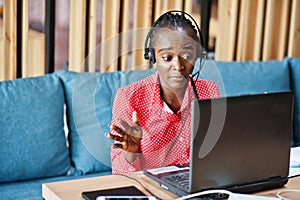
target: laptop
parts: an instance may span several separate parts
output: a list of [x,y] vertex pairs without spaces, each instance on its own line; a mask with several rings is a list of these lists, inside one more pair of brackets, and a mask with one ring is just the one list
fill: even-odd
[[229,97],[222,97],[217,99],[201,100],[196,100],[192,102],[192,128],[190,148],[191,148],[190,162],[188,166],[171,166],[154,169],[143,170],[143,173],[156,181],[164,188],[180,196],[184,196],[189,194],[212,189],[225,189],[233,192],[246,193],[254,192],[272,188],[281,187],[287,183],[289,170],[290,148],[292,132],[292,122],[293,96],[291,92],[268,93]]

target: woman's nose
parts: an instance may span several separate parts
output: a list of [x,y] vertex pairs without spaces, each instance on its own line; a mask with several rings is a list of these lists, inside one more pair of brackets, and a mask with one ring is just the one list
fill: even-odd
[[179,56],[175,56],[173,59],[173,63],[174,69],[176,69],[178,71],[182,71],[184,68],[182,60],[182,58],[178,55]]

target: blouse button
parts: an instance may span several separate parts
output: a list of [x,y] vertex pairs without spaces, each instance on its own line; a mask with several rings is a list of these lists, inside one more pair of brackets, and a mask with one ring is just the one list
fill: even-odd
[[129,166],[128,171],[130,171],[130,172],[134,170],[131,166],[130,168]]

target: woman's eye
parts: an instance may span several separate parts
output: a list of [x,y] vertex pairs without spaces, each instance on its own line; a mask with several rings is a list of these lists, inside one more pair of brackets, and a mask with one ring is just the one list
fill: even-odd
[[166,61],[171,61],[172,60],[172,56],[168,55],[166,55],[162,56],[163,60]]
[[192,58],[192,56],[190,55],[183,55],[182,58],[186,60],[191,60]]

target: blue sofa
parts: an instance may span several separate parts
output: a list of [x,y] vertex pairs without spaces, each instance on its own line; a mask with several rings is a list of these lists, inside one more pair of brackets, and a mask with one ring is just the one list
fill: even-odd
[[[139,70],[127,72],[87,73],[80,73],[65,71],[59,71],[39,77],[31,78],[26,78],[0,82],[0,199],[42,199],[42,183],[111,174],[110,151],[111,141],[104,137],[104,133],[110,131],[107,125],[111,120],[112,105],[117,89],[130,83],[155,73],[155,68],[143,71]],[[287,58],[282,61],[246,62],[215,62],[207,60],[201,72],[201,77],[215,81],[218,85],[222,96],[228,96],[292,90],[295,96],[294,116],[292,146],[300,146],[300,59],[292,58]]]

